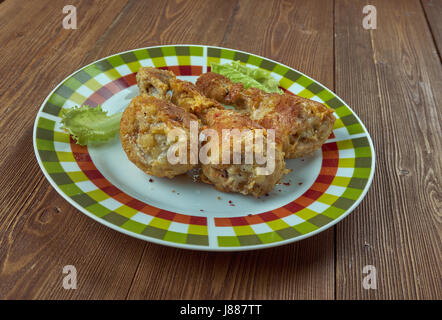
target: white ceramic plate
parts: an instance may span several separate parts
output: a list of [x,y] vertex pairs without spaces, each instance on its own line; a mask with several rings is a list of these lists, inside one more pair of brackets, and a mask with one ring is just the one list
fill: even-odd
[[[34,128],[34,149],[42,170],[52,185],[65,199],[82,212],[110,228],[141,239],[169,246],[201,250],[229,251],[258,249],[285,244],[311,236],[332,226],[349,214],[362,200],[370,186],[374,171],[375,159],[372,141],[365,127],[353,111],[337,96],[319,83],[296,70],[271,60],[244,52],[225,48],[191,45],[175,45],[154,47],[132,50],[101,59],[73,73],[55,88],[44,101],[37,115]],[[182,176],[172,179],[151,177],[145,174],[127,159],[118,137],[108,143],[87,147],[77,146],[61,128],[60,110],[82,105],[100,105],[111,113],[122,111],[138,93],[135,76],[141,66],[151,66],[172,70],[182,79],[194,82],[200,74],[209,71],[211,62],[227,63],[238,59],[248,66],[266,69],[279,81],[280,87],[292,93],[321,102],[333,109],[337,120],[329,140],[315,154],[304,159],[287,160],[287,167],[293,170],[266,196],[260,198],[219,192],[209,185],[193,182],[190,176]]]

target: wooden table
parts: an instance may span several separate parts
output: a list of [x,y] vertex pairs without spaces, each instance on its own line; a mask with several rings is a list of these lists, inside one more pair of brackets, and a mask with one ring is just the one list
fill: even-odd
[[[146,1],[130,0],[84,1],[38,0],[28,1],[0,0],[0,202],[0,298],[7,299],[332,299],[442,299],[441,248],[441,183],[442,147],[441,124],[442,74],[440,55],[442,48],[442,0],[383,1],[379,0],[291,1],[226,0],[218,1]],[[352,214],[334,227],[311,238],[285,246],[253,252],[229,253],[208,253],[175,249],[144,242],[116,232],[92,220],[67,203],[49,184],[37,164],[32,145],[33,121],[43,100],[60,81],[77,69],[105,56],[134,48],[177,43],[218,45],[243,50],[276,60],[302,71],[332,89],[352,107],[366,125],[373,139],[377,155],[376,174],[368,195]],[[77,8],[78,30],[62,29],[63,7],[69,3]],[[65,290],[62,285],[64,265],[75,265],[79,282],[76,290]],[[377,10],[377,29],[367,30],[362,26],[363,6],[373,4]],[[364,290],[364,265],[375,265],[377,273],[377,290]]]

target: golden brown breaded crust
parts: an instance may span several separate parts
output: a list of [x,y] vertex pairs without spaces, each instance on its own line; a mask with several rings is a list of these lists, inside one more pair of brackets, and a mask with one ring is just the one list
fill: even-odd
[[225,81],[225,77],[219,74],[212,72],[207,72],[199,77],[196,82],[197,88],[205,95],[222,103],[225,103],[225,99],[226,97],[232,89],[233,83],[229,83]]
[[204,114],[201,119],[208,127],[217,131],[221,133],[223,129],[240,129],[238,130],[247,129],[263,129],[265,128],[255,122],[246,115],[238,112],[234,110],[222,109],[211,109]]
[[[151,69],[141,70],[139,84],[141,92],[144,85],[146,89],[143,95],[134,99],[123,115],[120,130],[123,147],[127,154],[129,159],[145,172],[151,175],[172,177],[192,169],[193,165],[172,165],[165,161],[165,152],[169,146],[165,143],[168,131],[178,127],[189,131],[189,124],[191,120],[197,120],[196,115],[201,118],[208,128],[216,130],[221,138],[223,129],[249,129],[255,133],[257,129],[266,130],[255,122],[248,116],[232,110],[225,110],[223,106],[215,100],[205,97],[195,85],[187,81],[182,81],[166,74],[162,79],[164,72]],[[226,192],[238,192],[246,195],[251,194],[258,197],[268,193],[287,171],[281,146],[273,142],[271,145],[275,151],[274,159],[275,167],[273,171],[268,174],[260,174],[259,169],[265,168],[267,164],[259,164],[255,162],[251,164],[222,164],[222,153],[218,164],[201,164],[201,180],[206,183],[213,184],[216,189]],[[167,101],[167,90],[173,90],[172,103]],[[264,136],[264,148],[268,147],[267,136]],[[242,137],[241,143],[244,147],[246,138]],[[229,146],[233,150],[233,140]],[[222,151],[222,139],[219,146]],[[234,156],[231,151],[231,163]],[[240,154],[242,160],[245,154]],[[246,150],[243,146],[241,153]],[[156,95],[159,99],[152,97]]]
[[232,105],[241,110],[247,111],[250,115],[251,119],[268,129],[275,129],[277,139],[282,142],[286,158],[294,158],[306,156],[321,147],[331,133],[335,119],[333,115],[333,111],[318,102],[289,94],[267,93],[261,90],[254,88],[245,89],[240,83],[233,83],[227,78],[221,75],[210,72],[200,76],[197,82],[197,86],[203,94],[220,102],[225,104]]
[[[193,115],[167,101],[158,99],[147,95],[142,95],[134,98],[124,112],[120,124],[120,137],[123,148],[129,159],[142,170],[147,173],[159,177],[166,177],[171,178],[177,175],[182,174],[190,170],[195,166],[189,163],[185,164],[170,164],[167,158],[167,151],[173,142],[168,141],[167,136],[170,131],[176,128],[180,128],[186,132],[189,141],[189,129],[190,121],[198,121],[198,119]],[[189,156],[189,149],[186,154]]]
[[[275,93],[262,96],[259,102],[259,106],[251,110],[251,118],[259,123],[266,128],[275,128],[276,136],[280,138],[283,144],[283,149],[286,154],[286,158],[294,158],[303,157],[312,153],[321,147],[331,133],[335,119],[332,110],[315,101],[310,100],[300,97],[287,94],[281,95]],[[247,97],[257,97],[258,95],[250,94],[250,88],[247,93]],[[257,104],[257,98],[253,100]]]
[[212,108],[225,109],[220,103],[215,100],[208,98],[202,94],[196,86],[192,83],[188,81],[183,81],[175,78],[170,80],[170,87],[173,93],[172,98],[172,102],[189,112],[193,113],[197,115],[201,115],[208,110]]
[[[216,131],[219,137],[219,159],[218,164],[212,163],[206,164],[202,163],[201,166],[202,173],[201,178],[203,182],[213,184],[216,189],[225,192],[238,192],[246,195],[251,194],[256,197],[264,195],[272,190],[276,183],[278,183],[284,174],[288,172],[285,165],[283,153],[280,146],[274,142],[269,144],[275,149],[274,159],[275,165],[274,170],[269,174],[265,175],[257,173],[257,169],[265,167],[265,164],[258,164],[255,157],[253,163],[246,164],[244,160],[245,158],[245,149],[246,137],[241,135],[241,164],[233,164],[233,141],[229,141],[230,157],[230,164],[222,164],[222,149],[223,151],[222,135],[224,129],[238,129],[241,133],[248,129],[254,135],[258,129],[263,130],[264,136],[263,140],[264,144],[264,156],[269,152],[268,149],[266,130],[254,122],[249,117],[232,110],[226,110],[210,109],[203,115],[202,120],[207,126],[207,127]],[[254,146],[254,150],[258,147]]]
[[136,77],[138,86],[141,94],[145,94],[153,96],[160,99],[164,99],[168,98],[167,91],[170,90],[170,80],[175,78],[175,74],[171,71],[159,69],[151,67],[143,67],[138,70]]

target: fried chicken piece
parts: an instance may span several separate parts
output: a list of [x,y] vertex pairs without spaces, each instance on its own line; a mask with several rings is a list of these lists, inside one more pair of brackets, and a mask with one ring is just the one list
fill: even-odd
[[224,109],[224,107],[218,102],[203,95],[193,83],[177,79],[173,72],[150,67],[142,67],[137,74],[137,82],[140,92],[141,93],[161,99],[169,99],[168,91],[172,90],[173,94],[171,98],[173,103],[179,106],[189,112],[200,115],[209,109],[212,108]]
[[173,93],[171,98],[172,102],[179,106],[183,108],[187,111],[200,116],[208,110],[212,108],[221,109],[225,109],[220,103],[215,100],[208,98],[202,94],[196,86],[192,83],[188,81],[183,81],[175,78],[170,80],[170,87]]
[[168,99],[167,93],[170,89],[170,81],[176,77],[174,73],[170,71],[166,70],[159,69],[152,67],[141,67],[137,73],[136,77],[138,86],[141,94],[146,94],[161,99]]
[[[190,163],[189,159],[190,151],[190,122],[195,120],[198,124],[198,119],[193,114],[189,113],[167,101],[145,95],[141,95],[134,98],[124,112],[120,124],[120,136],[123,148],[129,158],[135,165],[148,174],[160,177],[165,177],[172,178],[177,175],[183,174],[192,169],[195,165]],[[182,129],[185,134],[187,146],[187,161],[183,164],[171,164],[168,160],[167,154],[170,147],[177,142],[168,138],[168,133],[172,130],[177,128]]]
[[[272,190],[276,183],[278,183],[284,174],[288,172],[285,165],[284,156],[280,145],[270,139],[266,135],[266,130],[252,121],[248,116],[239,113],[233,110],[220,109],[212,108],[203,114],[202,121],[206,124],[208,128],[212,129],[217,133],[219,150],[218,155],[214,154],[210,154],[213,159],[217,159],[218,164],[213,161],[205,163],[200,157],[202,174],[200,176],[202,181],[208,183],[213,184],[216,189],[225,192],[238,192],[246,195],[250,194],[256,197],[264,195]],[[252,136],[238,134],[236,137],[240,143],[241,148],[235,149],[233,140],[222,138],[224,129],[237,129],[239,133],[247,129]],[[259,144],[256,140],[257,129],[261,129],[263,133],[263,143]],[[263,156],[267,161],[258,161],[256,157],[252,152],[261,151]],[[223,146],[230,152],[224,158],[230,161],[223,161]],[[251,159],[247,160],[247,151],[253,155]],[[251,146],[252,149],[247,149],[246,145]],[[263,173],[265,168],[267,168],[267,172]],[[205,144],[203,141],[202,147],[203,149]],[[271,163],[274,163],[273,168]]]
[[203,94],[224,104],[232,105],[241,110],[245,110],[250,114],[250,118],[267,129],[274,129],[277,137],[282,143],[285,158],[297,158],[307,156],[320,148],[330,135],[332,130],[335,119],[333,111],[319,102],[288,94],[267,93],[261,90],[254,88],[245,89],[241,83],[232,83],[227,77],[210,72],[199,76],[196,85]]
[[[217,162],[200,162],[201,172],[200,177],[202,181],[214,185],[216,189],[226,192],[238,192],[246,195],[251,194],[257,197],[268,193],[287,171],[285,166],[284,157],[279,140],[273,141],[266,136],[266,130],[251,120],[248,116],[232,110],[227,110],[218,102],[203,95],[193,83],[177,79],[169,73],[152,68],[142,68],[137,76],[139,91],[146,95],[135,98],[123,116],[121,134],[124,148],[130,159],[142,169],[148,173],[157,175],[166,172],[165,176],[171,177],[189,170],[194,166],[171,166],[165,157],[169,146],[164,143],[167,131],[177,126],[171,120],[171,116],[179,112],[174,109],[180,109],[182,113],[193,119],[199,117],[206,127],[214,130],[219,138],[219,157]],[[230,153],[228,164],[223,164],[222,141],[223,129],[235,129],[239,132],[247,128],[253,136],[259,129],[264,131],[263,144],[255,144],[246,136],[240,136],[240,150],[236,150],[232,141],[227,142]],[[157,126],[161,126],[160,135],[161,143],[156,150],[149,144],[143,142],[147,141],[158,140],[157,136],[152,140],[153,132],[157,134]],[[252,145],[252,161],[246,161],[246,142]],[[268,161],[257,161],[254,151],[262,150],[262,158]],[[172,90],[171,103],[166,102],[168,90]],[[155,96],[163,100],[156,99],[147,96]],[[184,127],[189,131],[189,125]],[[131,131],[129,135],[125,131]],[[210,142],[206,141],[203,146]]]
[[[240,131],[248,128],[253,135],[257,129],[266,130],[251,120],[248,116],[233,110],[227,110],[218,102],[203,95],[198,88],[193,83],[176,79],[170,79],[170,86],[173,93],[172,98],[172,102],[189,112],[196,114],[207,128],[215,130],[218,134],[219,140],[219,155],[218,163],[200,163],[202,173],[200,177],[202,181],[213,185],[217,189],[224,192],[238,192],[246,195],[251,194],[256,197],[262,196],[272,190],[275,184],[278,183],[283,175],[288,172],[285,165],[284,156],[278,138],[267,146],[267,137],[263,137],[263,145],[275,150],[272,160],[275,164],[273,170],[265,174],[260,174],[259,167],[262,172],[266,164],[257,164],[256,159],[251,163],[245,163],[245,152],[246,136],[241,137],[241,153],[238,157],[243,161],[240,163],[233,163],[233,142],[229,143],[229,148],[231,156],[227,164],[223,164],[222,157],[222,137],[223,129],[236,129]],[[266,151],[268,150],[263,150],[264,159],[267,156]],[[256,149],[260,146],[254,146]]]

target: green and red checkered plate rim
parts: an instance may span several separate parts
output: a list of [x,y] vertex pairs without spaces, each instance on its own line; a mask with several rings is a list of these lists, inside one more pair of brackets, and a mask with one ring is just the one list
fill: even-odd
[[[36,117],[33,140],[37,159],[45,175],[55,189],[76,208],[97,221],[113,229],[138,238],[165,245],[189,249],[223,251],[232,251],[258,249],[290,243],[316,234],[339,222],[355,208],[366,194],[374,174],[375,156],[371,138],[363,124],[354,112],[337,96],[321,84],[300,72],[272,60],[238,50],[202,45],[167,45],[131,50],[101,59],[75,72],[59,84],[44,101]],[[109,182],[94,165],[87,148],[76,144],[59,128],[61,108],[83,105],[95,106],[102,103],[118,92],[136,84],[135,74],[141,66],[151,66],[171,70],[177,75],[196,76],[208,71],[211,62],[225,63],[236,59],[243,63],[270,71],[285,91],[319,101],[333,109],[337,118],[332,135],[322,147],[322,167],[315,181],[306,192],[289,203],[269,211],[241,217],[215,217],[176,213],[157,208],[151,204],[135,199]],[[170,224],[180,224],[187,232],[171,231]]]

